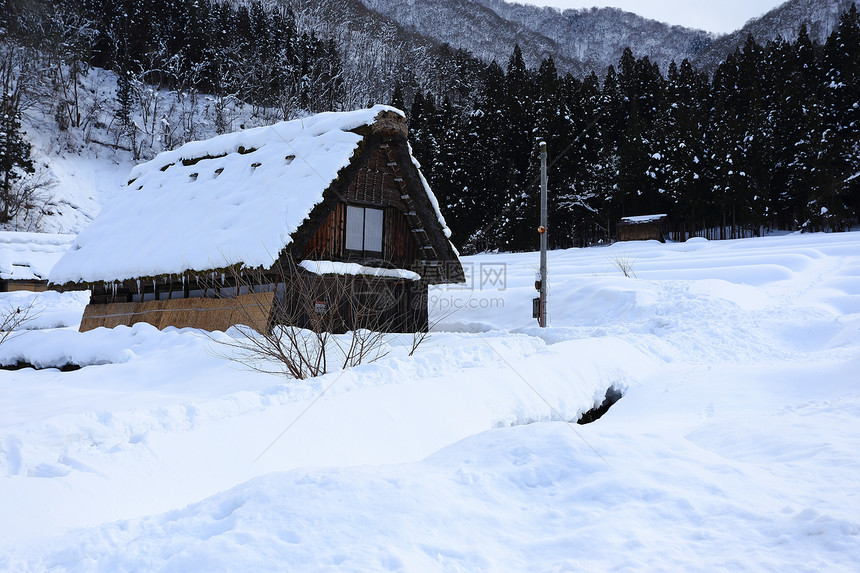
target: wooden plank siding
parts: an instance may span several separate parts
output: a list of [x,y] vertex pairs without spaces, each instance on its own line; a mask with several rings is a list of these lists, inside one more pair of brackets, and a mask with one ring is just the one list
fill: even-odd
[[43,292],[48,289],[47,280],[42,281],[38,280],[0,280],[0,292],[13,292],[18,291]]
[[276,293],[272,317],[273,324],[290,324],[305,328],[312,328],[314,308],[309,303],[324,303],[326,330],[336,333],[341,333],[358,328],[364,328],[394,332],[407,332],[426,331],[428,327],[428,284],[423,281],[413,281],[357,275],[326,275],[320,276],[310,275],[295,278],[302,283],[287,284]]
[[338,261],[344,260],[345,253],[346,203],[339,202],[324,221],[310,238],[306,244],[301,255],[301,259],[331,260]]
[[[421,252],[414,238],[408,221],[404,213],[394,206],[386,206],[384,210],[383,259],[394,266],[413,270],[419,266]],[[301,255],[301,259],[343,261],[353,260],[345,251],[345,227],[346,207],[345,203],[338,203],[307,243]]]

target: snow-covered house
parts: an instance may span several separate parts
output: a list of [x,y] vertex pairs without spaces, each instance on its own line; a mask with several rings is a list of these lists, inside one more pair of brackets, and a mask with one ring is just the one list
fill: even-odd
[[657,240],[661,242],[665,242],[665,227],[667,219],[667,214],[655,214],[651,215],[643,215],[639,216],[623,217],[617,225],[620,241]]
[[[127,187],[107,205],[53,269],[49,280],[57,289],[86,287],[93,291],[80,330],[146,321],[160,327],[173,326],[222,330],[241,322],[260,330],[277,323],[302,323],[308,317],[283,316],[284,301],[297,296],[283,274],[297,275],[309,289],[317,313],[342,313],[341,328],[348,328],[356,297],[377,299],[378,324],[396,332],[427,329],[427,285],[465,281],[464,273],[438,205],[410,151],[404,114],[385,105],[352,112],[328,113],[190,143],[133,168]],[[241,311],[254,306],[254,314]]]
[[47,289],[48,276],[52,267],[66,251],[75,239],[75,235],[22,232],[7,232],[0,232],[0,292],[19,291],[43,291]]

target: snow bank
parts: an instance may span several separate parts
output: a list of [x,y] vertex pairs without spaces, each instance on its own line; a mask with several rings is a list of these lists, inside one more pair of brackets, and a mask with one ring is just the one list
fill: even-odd
[[[29,357],[69,350],[115,361],[63,374],[55,370],[3,372],[0,399],[0,505],[0,570],[410,570],[854,570],[860,557],[860,501],[854,493],[860,469],[860,405],[856,381],[860,360],[860,233],[665,244],[649,242],[550,252],[551,328],[539,329],[529,315],[537,253],[466,257],[470,284],[433,288],[431,297],[461,305],[453,315],[436,308],[437,330],[412,353],[411,336],[387,336],[388,355],[376,362],[305,381],[287,381],[234,367],[207,337],[191,329],[159,331],[145,325],[71,336],[66,331],[28,332],[18,351]],[[585,427],[567,423],[600,401],[609,386],[625,393],[603,418]],[[626,255],[640,279],[621,276],[611,259]]]
[[68,327],[78,328],[84,309],[89,301],[90,291],[73,291],[62,293],[54,291],[47,291],[39,293],[24,291],[0,293],[0,315],[20,309],[26,312],[26,317],[18,326],[18,330],[35,330]]

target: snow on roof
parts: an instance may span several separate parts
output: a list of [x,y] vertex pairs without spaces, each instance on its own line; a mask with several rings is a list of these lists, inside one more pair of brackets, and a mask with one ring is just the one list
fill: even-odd
[[104,207],[99,216],[78,237],[72,248],[56,265],[49,279],[53,283],[109,281],[221,268],[239,263],[249,267],[268,267],[290,240],[291,236],[323,198],[323,194],[343,167],[347,166],[363,137],[350,131],[373,122],[381,111],[403,112],[385,105],[351,112],[328,113],[185,144],[178,149],[164,153],[132,170],[129,185]]
[[46,280],[52,268],[59,259],[67,250],[75,239],[74,235],[21,232],[0,232],[0,280]]
[[306,260],[299,263],[299,266],[317,275],[333,274],[340,275],[364,275],[378,277],[397,278],[415,281],[421,278],[419,274],[409,270],[403,269],[391,269],[363,266],[356,263],[350,263],[327,261],[314,261]]
[[[420,170],[421,168],[420,164],[413,154],[411,145],[409,145],[408,150],[413,164],[418,172],[420,180],[425,190],[446,238],[450,238],[452,233],[448,227],[443,215],[442,215],[438,200],[432,192],[428,182]],[[451,244],[454,249],[456,254],[456,248]]]
[[621,223],[634,224],[638,224],[642,223],[655,222],[667,217],[667,214],[655,214],[651,215],[645,215],[639,216],[625,217],[621,218]]

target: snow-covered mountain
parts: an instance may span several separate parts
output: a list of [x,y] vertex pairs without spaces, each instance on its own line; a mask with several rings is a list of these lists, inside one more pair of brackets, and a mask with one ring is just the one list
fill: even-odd
[[601,73],[608,65],[617,63],[624,49],[629,46],[637,56],[647,55],[654,61],[665,62],[691,57],[706,48],[715,37],[708,32],[665,24],[614,8],[599,8],[560,11],[554,8],[542,8],[506,2],[502,0],[423,0],[419,2],[403,2],[396,0],[360,0],[369,7],[394,20],[397,24],[453,46],[467,49],[482,59],[506,63],[515,42],[521,46],[527,65],[535,66],[545,57],[552,56],[560,70],[582,75],[593,70]]
[[694,64],[704,69],[712,70],[730,53],[742,45],[748,36],[752,35],[759,44],[780,37],[787,40],[795,40],[801,24],[806,24],[811,41],[823,44],[831,32],[838,26],[840,15],[849,9],[854,0],[790,0],[759,17],[751,20],[738,30],[732,33],[715,39],[707,49],[691,58]]
[[751,34],[761,43],[778,37],[795,38],[800,24],[806,23],[812,39],[822,43],[838,23],[839,15],[850,7],[852,0],[790,0],[759,18],[751,20],[742,28],[730,34],[721,36],[704,31],[666,24],[614,8],[599,8],[568,10],[519,4],[502,0],[359,0],[367,6],[405,28],[433,39],[469,50],[480,58],[505,64],[515,43],[520,44],[527,65],[534,66],[551,54],[559,69],[579,75],[594,71],[601,75],[609,64],[617,64],[624,49],[629,46],[637,57],[647,56],[665,69],[670,61],[681,62],[685,57],[709,72]]

